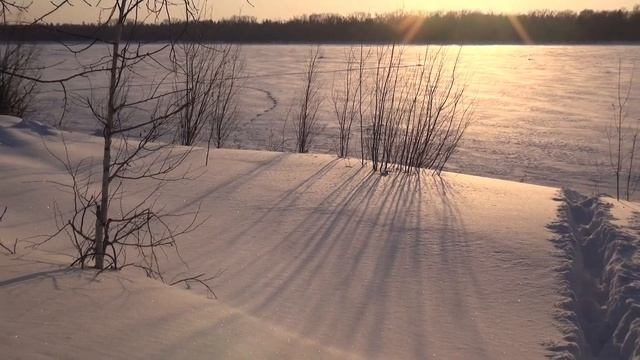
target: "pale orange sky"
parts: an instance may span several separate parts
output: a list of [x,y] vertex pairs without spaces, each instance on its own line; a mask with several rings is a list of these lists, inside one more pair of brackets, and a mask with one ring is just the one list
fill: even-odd
[[[255,7],[248,5],[245,0],[208,0],[209,5],[213,10],[215,18],[221,18],[239,14],[254,16],[260,19],[285,19],[298,15],[316,13],[335,13],[346,14],[355,12],[382,13],[403,9],[409,11],[468,10],[475,10],[499,12],[525,12],[533,10],[546,9],[557,10],[606,9],[633,8],[634,4],[639,4],[640,0],[518,0],[490,0],[486,1],[472,0],[319,0],[315,1],[295,0],[251,0]],[[54,22],[91,22],[97,20],[97,11],[82,4],[82,0],[72,0],[75,6],[67,8],[51,16],[46,20]],[[51,2],[47,0],[34,0],[29,18],[51,7]]]

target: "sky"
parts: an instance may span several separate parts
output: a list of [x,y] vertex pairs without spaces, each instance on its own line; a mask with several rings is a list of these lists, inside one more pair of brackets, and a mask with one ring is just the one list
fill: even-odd
[[[315,13],[332,13],[347,14],[356,12],[379,13],[390,12],[398,10],[416,11],[461,10],[478,10],[488,12],[525,12],[544,9],[559,10],[606,9],[633,8],[634,4],[640,4],[640,0],[491,0],[484,1],[474,0],[319,0],[315,1],[297,0],[251,0],[252,6],[244,0],[208,0],[214,18],[218,19],[238,15],[254,16],[260,19],[287,19],[299,15]],[[66,8],[47,18],[50,22],[93,22],[98,18],[97,11],[84,5],[82,0],[71,0],[75,6]],[[50,1],[44,0],[32,0],[31,16],[46,12],[52,6]]]

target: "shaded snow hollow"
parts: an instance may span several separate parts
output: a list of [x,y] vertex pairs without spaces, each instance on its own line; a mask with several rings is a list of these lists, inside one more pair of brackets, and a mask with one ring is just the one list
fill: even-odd
[[588,198],[568,189],[561,200],[559,220],[548,227],[559,235],[555,242],[566,262],[558,269],[563,275],[565,283],[564,292],[566,297],[559,305],[558,318],[564,327],[567,343],[555,347],[557,358],[596,359],[640,359],[640,254],[638,240],[638,229],[632,225],[640,209],[637,204],[612,201],[608,199]]
[[[575,358],[628,359],[638,352],[637,279],[638,255],[631,211],[615,217],[629,219],[625,224],[614,223],[610,214],[616,207],[569,192],[560,199],[558,189],[451,173],[439,178],[428,176],[376,175],[356,162],[325,156],[225,150],[212,152],[209,168],[202,167],[204,152],[195,151],[188,163],[200,174],[195,180],[171,183],[164,190],[159,200],[170,209],[183,212],[200,207],[207,222],[180,242],[181,254],[193,273],[226,271],[213,284],[220,300],[210,300],[198,292],[169,287],[130,271],[102,274],[65,269],[72,251],[64,238],[35,250],[24,248],[37,236],[55,231],[51,208],[54,201],[64,207],[70,198],[53,183],[67,181],[61,167],[48,152],[64,152],[58,132],[0,117],[0,204],[10,208],[0,228],[1,239],[21,239],[18,256],[0,256],[0,352],[3,358],[249,358],[508,359]],[[100,139],[84,135],[64,133],[71,159],[77,161],[90,154],[100,154]],[[168,257],[163,264],[168,277],[186,270],[179,259]],[[125,202],[140,199],[150,183],[133,185]],[[579,257],[590,259],[587,266],[578,261]]]

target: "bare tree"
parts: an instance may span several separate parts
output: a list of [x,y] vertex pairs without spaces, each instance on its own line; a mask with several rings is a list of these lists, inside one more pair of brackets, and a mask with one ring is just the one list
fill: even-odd
[[358,64],[358,86],[357,90],[358,102],[358,116],[359,122],[361,163],[363,167],[365,163],[365,145],[364,132],[365,134],[364,125],[364,114],[367,110],[364,106],[364,104],[368,103],[367,99],[362,95],[365,94],[364,88],[365,86],[365,67],[371,53],[368,49],[367,53],[364,52],[364,47],[361,43],[359,51]]
[[303,84],[300,97],[298,101],[298,111],[295,117],[296,135],[296,151],[300,153],[305,153],[309,152],[312,143],[319,130],[319,125],[317,122],[317,114],[322,103],[322,99],[320,93],[320,85],[318,81],[318,76],[320,53],[320,47],[316,47],[311,50],[306,66]]
[[[91,75],[105,75],[108,86],[106,93],[92,90],[92,95],[86,98],[86,104],[102,129],[103,141],[102,162],[97,175],[86,159],[74,164],[68,153],[56,157],[67,170],[71,180],[67,185],[73,196],[73,210],[70,217],[61,210],[57,212],[59,231],[37,246],[61,234],[68,234],[77,252],[74,263],[84,267],[92,263],[98,269],[119,269],[130,266],[143,269],[149,276],[161,278],[158,252],[164,253],[165,248],[175,248],[177,236],[193,230],[197,225],[197,212],[188,215],[193,218],[183,227],[172,226],[169,221],[181,215],[167,212],[159,202],[158,192],[168,181],[184,179],[187,173],[174,174],[189,154],[191,150],[158,141],[166,138],[175,132],[175,117],[184,110],[189,100],[184,97],[173,98],[174,91],[163,91],[166,80],[175,77],[171,63],[175,62],[175,41],[164,45],[148,46],[131,40],[131,35],[141,23],[150,19],[171,21],[171,11],[176,3],[163,0],[112,0],[108,2],[96,0],[95,2],[85,1],[84,5],[100,7],[102,14],[99,26],[108,26],[114,31],[111,39],[95,39],[92,43],[66,47],[77,55],[100,43],[106,43],[109,47],[108,54],[74,74],[60,79],[44,79],[39,82],[66,84],[69,80]],[[131,92],[130,78],[137,73],[136,65],[153,62],[167,73],[161,80],[148,86],[146,91]],[[129,198],[128,188],[138,180],[146,180],[143,189],[149,189],[149,182],[156,184],[138,202],[124,201]],[[180,0],[185,27],[198,11],[192,0]],[[59,9],[62,4],[55,5],[54,10]]]
[[632,69],[626,84],[624,84],[623,77],[622,60],[619,60],[617,86],[615,102],[612,106],[612,119],[607,131],[609,147],[609,160],[615,177],[616,197],[619,201],[624,196],[628,201],[635,187],[631,187],[637,182],[637,176],[634,176],[635,167],[634,163],[637,149],[638,136],[640,135],[640,117],[633,122],[629,122],[628,104],[630,100],[634,77],[634,69]]
[[[630,201],[632,195],[635,191],[637,186],[640,179],[638,175],[633,173],[637,170],[636,169],[635,159],[637,150],[638,137],[640,134],[640,127],[636,127],[633,132],[632,137],[631,143],[631,147],[629,151],[629,159],[627,171],[626,186],[626,200]],[[640,118],[637,120],[640,121]]]

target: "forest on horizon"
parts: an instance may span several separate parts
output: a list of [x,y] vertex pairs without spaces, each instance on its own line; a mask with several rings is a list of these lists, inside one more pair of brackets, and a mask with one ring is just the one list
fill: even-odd
[[[636,5],[632,10],[612,10],[604,11],[584,10],[579,12],[567,11],[536,11],[525,14],[513,15],[464,11],[419,14],[402,12],[374,15],[359,13],[349,15],[323,14],[306,15],[287,20],[260,20],[246,16],[236,16],[228,19],[193,22],[170,22],[129,25],[124,37],[137,41],[156,42],[177,40],[188,41],[248,43],[341,43],[345,42],[370,43],[408,43],[413,44],[436,43],[534,43],[593,43],[640,42],[640,6]],[[82,41],[86,39],[111,39],[115,28],[101,24],[51,24],[23,24],[0,25],[0,39],[4,41]]]

